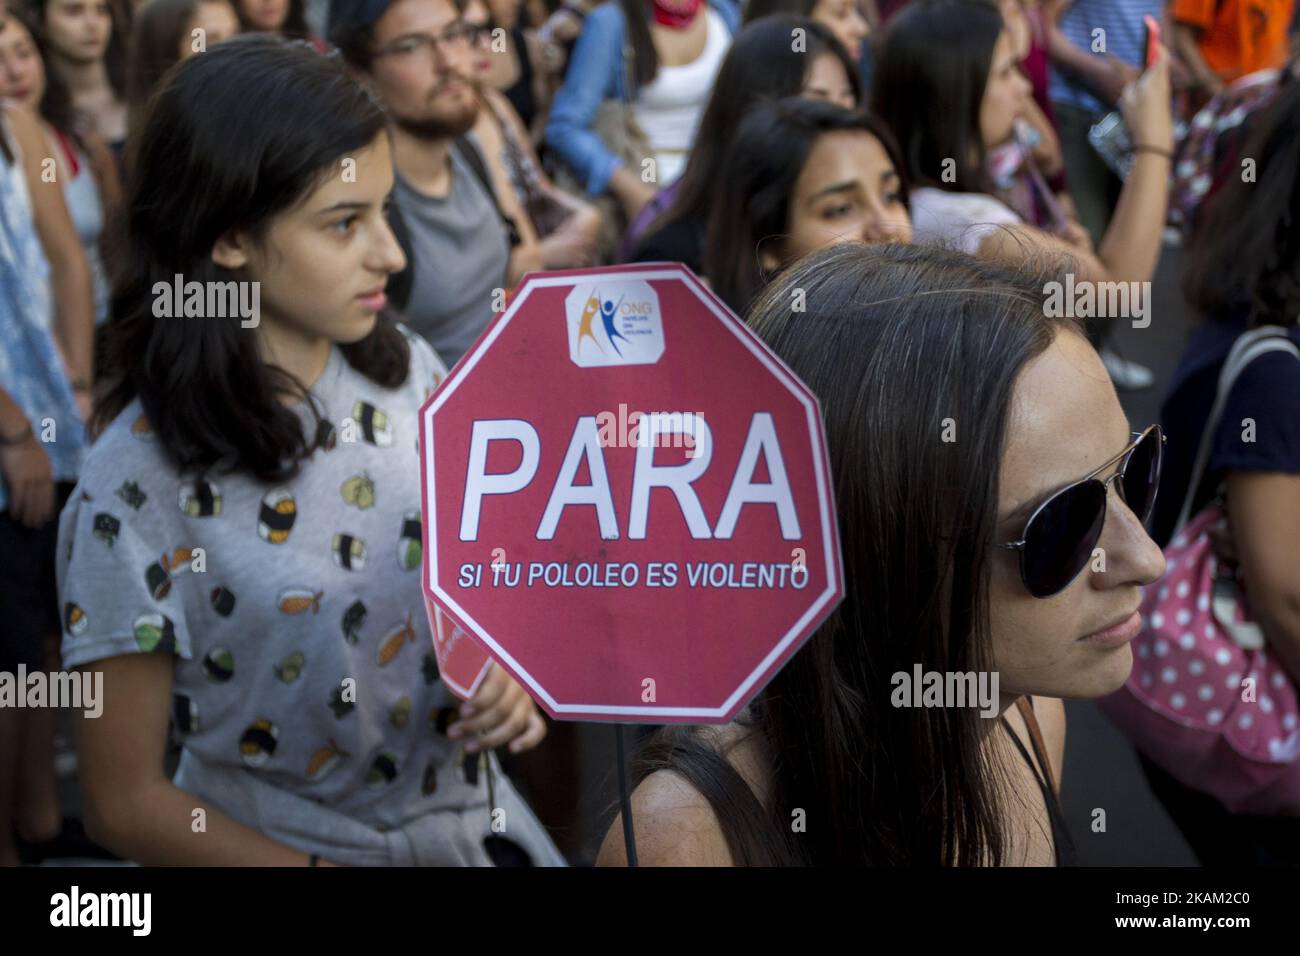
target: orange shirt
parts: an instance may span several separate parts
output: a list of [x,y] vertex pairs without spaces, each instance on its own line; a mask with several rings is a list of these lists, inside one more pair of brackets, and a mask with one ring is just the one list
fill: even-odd
[[1295,0],[1173,0],[1170,7],[1172,18],[1177,22],[1201,28],[1198,47],[1208,66],[1227,82],[1258,70],[1282,66],[1286,58],[1288,46],[1287,30],[1292,17]]

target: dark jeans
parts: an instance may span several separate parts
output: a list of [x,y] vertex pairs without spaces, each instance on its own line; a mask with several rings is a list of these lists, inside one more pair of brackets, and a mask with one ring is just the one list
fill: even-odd
[[20,663],[30,670],[45,670],[47,665],[45,641],[62,633],[56,582],[56,548],[60,511],[73,490],[73,482],[56,483],[55,509],[52,518],[37,528],[29,528],[17,523],[8,510],[0,511],[0,671],[14,673]]

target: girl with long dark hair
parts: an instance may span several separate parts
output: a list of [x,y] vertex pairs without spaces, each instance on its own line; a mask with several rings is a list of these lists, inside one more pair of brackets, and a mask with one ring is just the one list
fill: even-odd
[[[846,594],[840,606],[732,725],[665,728],[650,739],[631,804],[639,858],[649,864],[1049,865],[1070,863],[1075,855],[1058,795],[1065,728],[1061,698],[1096,698],[1121,686],[1133,664],[1128,644],[1140,628],[1140,589],[1163,573],[1163,556],[1143,528],[1158,476],[1161,436],[1154,426],[1135,438],[1100,362],[1071,319],[1049,319],[1041,308],[1041,280],[965,255],[919,246],[840,244],[800,260],[767,288],[748,322],[821,400],[838,509]],[[947,698],[922,706],[901,688],[916,670],[997,679],[995,707]],[[622,825],[615,820],[602,849],[602,863],[623,863]],[[790,307],[798,291],[807,305],[801,312]]]
[[548,54],[545,40],[525,21],[523,0],[486,0],[488,32],[496,49],[482,78],[485,84],[500,91],[509,101],[534,144],[540,141],[543,123],[549,110],[551,98],[564,73]]
[[305,0],[235,0],[235,5],[243,30],[247,32],[266,32],[292,39],[309,39],[309,33],[305,8]]
[[828,29],[810,18],[778,15],[757,20],[742,28],[723,62],[701,120],[699,133],[682,177],[661,191],[632,225],[624,242],[635,244],[635,261],[681,261],[697,272],[703,272],[703,253],[710,208],[730,172],[724,165],[725,152],[749,106],[762,99],[801,95],[852,109],[860,104],[863,92],[853,63]]
[[41,46],[50,78],[47,95],[67,96],[79,122],[103,139],[119,157],[124,149],[127,127],[125,70],[128,26],[121,21],[122,8],[106,0],[29,0],[26,22]]
[[[473,699],[461,708],[439,679],[420,587],[421,531],[417,412],[446,371],[435,352],[385,312],[385,281],[406,263],[383,213],[395,179],[384,113],[339,60],[269,36],[234,38],[180,64],[151,102],[132,152],[125,232],[127,259],[115,283],[107,355],[111,375],[91,423],[98,434],[61,524],[60,581],[66,666],[94,665],[103,675],[103,716],[79,723],[79,749],[88,828],[107,847],[145,864],[487,864],[498,851],[548,864],[560,857],[489,751],[508,742],[515,751],[535,747],[546,728],[526,692],[494,667]],[[182,745],[179,769],[171,781],[162,770],[169,718]],[[497,835],[487,797],[490,780],[511,829]],[[197,807],[203,810],[204,830],[192,829]]]
[[106,319],[108,285],[101,252],[101,239],[106,221],[115,213],[122,188],[111,151],[99,136],[77,122],[69,96],[58,75],[46,71],[43,53],[24,21],[11,16],[0,34],[0,97],[7,97],[40,114],[41,126],[49,145],[48,155],[55,161],[55,181],[60,183],[92,275],[95,324]]
[[810,18],[825,26],[842,45],[853,63],[857,64],[863,52],[864,45],[870,33],[870,24],[857,0],[749,0],[745,7],[744,25],[748,25],[760,19],[775,15],[797,15]]
[[712,204],[704,255],[704,271],[715,292],[737,312],[744,314],[767,281],[788,263],[823,246],[844,242],[910,242],[912,232],[903,166],[888,129],[869,115],[797,96],[754,106],[739,125],[719,168],[727,170]]
[[[1031,85],[1017,67],[1020,53],[998,7],[985,0],[914,0],[889,21],[876,62],[871,107],[897,135],[912,186],[912,209],[917,241],[950,244],[966,252],[1015,264],[1054,254],[1072,260],[1076,279],[1091,282],[1149,282],[1159,258],[1172,150],[1168,54],[1127,89],[1119,104],[1135,145],[1135,160],[1106,232],[1095,250],[1087,233],[1076,221],[1064,220],[1056,234],[1031,226],[994,196],[986,161],[990,150],[1008,140],[1028,107]],[[1102,345],[1104,359],[1116,382],[1135,388],[1150,384],[1150,376]],[[1101,345],[1114,316],[1094,323],[1091,336]]]
[[557,188],[543,170],[522,117],[516,111],[513,100],[488,82],[489,69],[506,55],[493,51],[495,29],[488,5],[482,0],[467,0],[459,5],[465,23],[478,29],[474,62],[474,81],[480,108],[472,131],[493,178],[497,199],[506,215],[514,221],[525,244],[537,243],[543,269],[576,268],[592,264],[597,252],[597,240],[602,226],[597,208]]
[[132,39],[132,54],[128,70],[127,90],[131,129],[138,127],[146,102],[168,69],[183,59],[238,34],[241,30],[240,21],[230,0],[149,0],[134,16]]

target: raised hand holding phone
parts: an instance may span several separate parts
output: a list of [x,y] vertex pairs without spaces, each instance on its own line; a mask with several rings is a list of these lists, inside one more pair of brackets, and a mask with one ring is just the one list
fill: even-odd
[[1146,32],[1144,51],[1146,69],[1136,80],[1125,87],[1119,99],[1118,108],[1093,126],[1089,133],[1089,141],[1106,162],[1123,178],[1127,177],[1135,157],[1143,152],[1171,157],[1173,145],[1173,124],[1168,54],[1160,40],[1160,27],[1153,17],[1148,16],[1143,18]]
[[1127,88],[1121,96],[1119,107],[1130,136],[1133,150],[1138,152],[1147,151],[1170,153],[1173,147],[1173,123],[1169,66],[1169,59],[1163,46],[1158,43],[1158,28],[1151,34],[1152,21],[1148,26],[1148,39],[1155,38],[1154,54],[1148,47],[1149,65],[1141,77]]

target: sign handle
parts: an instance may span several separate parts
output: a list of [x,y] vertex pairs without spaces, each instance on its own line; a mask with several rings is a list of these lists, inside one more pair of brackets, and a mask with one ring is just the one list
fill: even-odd
[[616,754],[618,772],[620,799],[626,858],[629,867],[638,867],[626,766],[623,731],[623,725],[615,722]]

